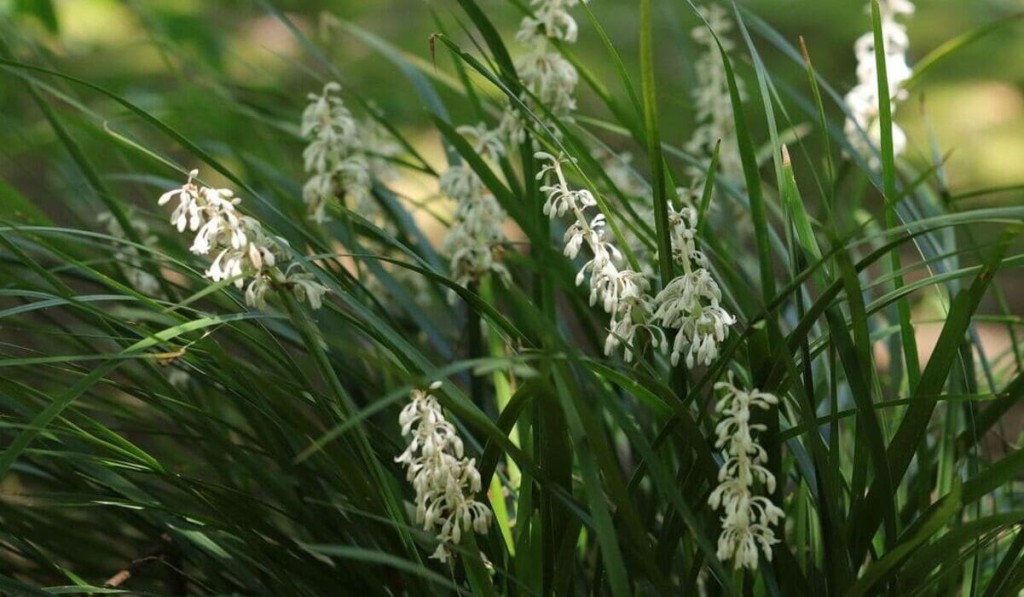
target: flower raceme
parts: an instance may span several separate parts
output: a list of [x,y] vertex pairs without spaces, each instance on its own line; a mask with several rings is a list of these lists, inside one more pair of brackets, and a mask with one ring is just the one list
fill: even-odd
[[716,448],[721,450],[725,461],[719,471],[719,484],[711,493],[708,502],[713,509],[723,509],[722,531],[719,537],[717,554],[720,560],[733,560],[736,568],[745,567],[752,570],[758,567],[759,548],[769,562],[772,557],[772,546],[778,542],[772,529],[784,516],[783,511],[768,498],[754,494],[755,481],[761,484],[769,495],[775,491],[776,479],[766,467],[767,453],[757,440],[756,434],[766,429],[765,425],[751,423],[752,409],[769,410],[779,402],[776,396],[759,390],[745,391],[738,389],[730,379],[715,384],[715,390],[723,393],[715,409],[723,416],[716,427]]
[[[581,0],[532,0],[530,7],[533,13],[523,18],[516,39],[527,47],[527,51],[516,60],[515,66],[525,90],[520,99],[525,105],[534,107],[533,102],[539,102],[556,118],[568,121],[576,106],[574,94],[579,75],[571,63],[552,47],[551,42],[574,43],[579,29],[568,9],[579,4]],[[459,285],[467,286],[492,271],[506,281],[509,275],[501,260],[501,245],[505,239],[501,227],[505,217],[504,211],[476,173],[464,164],[453,164],[440,178],[441,192],[456,201],[455,219],[442,245],[442,253],[449,257],[452,276]],[[508,102],[496,128],[490,131],[484,124],[458,127],[457,131],[471,142],[479,155],[496,162],[514,146],[523,143],[526,137],[526,127],[521,112]]]
[[[570,189],[561,166],[561,159],[545,152],[537,152],[534,157],[549,162],[538,171],[537,179],[542,180],[550,175],[554,178],[553,182],[541,186],[540,191],[546,195],[543,213],[552,219],[568,214],[574,219],[564,234],[564,255],[574,260],[585,245],[593,257],[585,262],[577,274],[575,284],[582,285],[589,275],[590,305],[598,304],[612,317],[604,346],[605,354],[609,355],[620,345],[624,345],[624,359],[631,361],[635,350],[636,332],[645,328],[650,331],[653,345],[660,346],[661,331],[644,324],[650,318],[651,304],[647,291],[649,284],[646,276],[627,267],[621,267],[622,256],[612,241],[605,215],[599,211],[596,199],[590,191],[585,189]],[[588,209],[598,209],[598,213],[590,219],[584,212]]]
[[567,214],[575,218],[564,234],[564,255],[574,260],[585,245],[592,256],[577,273],[575,284],[580,285],[590,276],[590,305],[600,304],[611,317],[604,353],[609,356],[619,345],[624,346],[624,357],[628,363],[633,356],[637,331],[647,329],[654,348],[669,348],[664,333],[658,326],[677,330],[671,346],[671,361],[674,367],[683,359],[690,370],[699,364],[708,365],[718,356],[718,345],[727,338],[730,327],[737,319],[721,306],[721,291],[708,269],[707,259],[696,247],[697,211],[691,207],[669,208],[669,228],[674,260],[685,272],[672,280],[653,298],[649,293],[649,275],[621,266],[622,256],[611,240],[605,215],[599,212],[589,219],[584,210],[598,208],[596,197],[587,189],[570,189],[558,158],[545,152],[537,152],[534,157],[549,162],[539,170],[538,180],[551,176],[555,180],[539,188],[547,196],[542,209],[552,219]]
[[329,220],[326,214],[326,202],[333,197],[346,197],[352,200],[354,209],[368,220],[373,220],[378,211],[376,203],[372,199],[372,181],[374,177],[383,180],[393,179],[396,175],[387,160],[400,152],[400,146],[388,138],[382,127],[374,121],[359,123],[338,95],[342,87],[337,82],[327,82],[320,94],[309,94],[310,102],[303,112],[300,133],[309,143],[303,152],[304,169],[310,176],[303,188],[303,199],[307,203],[311,219],[319,224]]
[[[216,255],[204,275],[215,282],[232,279],[239,289],[246,287],[245,298],[248,305],[260,309],[266,307],[265,294],[273,283],[292,290],[297,300],[306,301],[315,309],[322,305],[322,296],[328,289],[317,282],[312,274],[302,271],[301,267],[294,263],[283,273],[276,265],[289,259],[286,240],[268,235],[258,220],[240,213],[236,207],[242,202],[230,189],[216,189],[198,185],[195,181],[199,170],[192,170],[184,186],[164,193],[157,202],[162,206],[177,198],[177,203],[170,220],[180,233],[189,230],[196,233],[189,251],[197,255]],[[244,280],[247,276],[252,278],[247,287]]]
[[[456,201],[454,220],[442,244],[441,253],[449,258],[450,270],[456,283],[465,287],[478,281],[491,271],[506,281],[511,277],[501,260],[502,248],[505,238],[502,228],[506,215],[494,196],[486,187],[477,173],[464,163],[450,166],[441,176],[439,181],[441,192]],[[474,149],[481,154],[496,157],[495,136],[481,127],[459,127],[460,133],[477,138]]]
[[427,531],[440,527],[437,537],[439,545],[431,557],[446,562],[451,560],[453,548],[460,543],[463,533],[471,529],[482,534],[486,533],[491,521],[491,509],[471,496],[480,492],[482,484],[474,459],[464,458],[464,445],[454,427],[445,417],[438,401],[429,391],[440,388],[440,382],[434,382],[426,392],[418,389],[411,391],[411,401],[400,411],[399,422],[403,435],[410,439],[405,451],[394,460],[407,468],[407,480],[411,482],[416,492],[416,520]]
[[683,269],[684,273],[670,281],[653,300],[652,321],[664,327],[677,330],[671,347],[671,363],[677,366],[685,350],[686,367],[692,370],[697,364],[709,365],[718,355],[718,345],[726,340],[731,326],[737,322],[736,318],[721,306],[721,290],[708,269],[709,264],[704,254],[697,249],[696,240],[698,217],[697,210],[689,206],[684,206],[677,210],[670,205],[668,221],[674,262]]

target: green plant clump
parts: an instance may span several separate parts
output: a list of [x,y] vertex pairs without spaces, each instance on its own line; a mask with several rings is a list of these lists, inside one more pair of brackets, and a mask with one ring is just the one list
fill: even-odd
[[[1024,580],[1024,451],[1017,450],[1022,378],[1021,305],[1010,283],[1023,263],[1021,186],[963,187],[940,137],[902,123],[947,63],[1016,25],[1018,15],[999,16],[944,43],[917,42],[915,22],[944,4],[872,0],[844,47],[846,71],[818,72],[814,40],[782,33],[754,8],[723,1],[471,0],[415,6],[429,32],[409,44],[342,17],[259,0],[248,21],[217,4],[0,2],[0,94],[5,144],[0,192],[0,594],[267,595],[1016,595]],[[243,21],[272,52],[269,62],[238,42]],[[97,37],[82,38],[90,10],[114,10]]]

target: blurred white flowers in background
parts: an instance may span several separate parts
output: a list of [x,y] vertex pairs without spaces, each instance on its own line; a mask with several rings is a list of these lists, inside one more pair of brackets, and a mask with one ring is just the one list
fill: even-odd
[[[119,243],[113,254],[114,258],[121,266],[122,271],[128,284],[141,294],[152,297],[164,297],[158,279],[143,268],[142,258],[139,248],[133,244]],[[150,233],[149,226],[142,220],[134,217],[128,212],[125,216],[142,244],[147,247],[156,247],[158,238]],[[116,239],[127,240],[128,236],[117,218],[110,212],[103,212],[97,218],[98,223],[104,225],[108,234]]]
[[[881,125],[879,117],[879,100],[878,73],[875,52],[875,41],[873,32],[869,31],[856,40],[854,50],[858,63],[856,72],[858,84],[847,93],[844,100],[850,115],[845,124],[844,131],[849,142],[860,155],[867,157],[870,165],[877,168],[878,161],[874,154],[881,142]],[[899,16],[911,16],[914,12],[914,6],[909,0],[879,0],[884,55],[888,87],[886,91],[894,113],[896,104],[908,97],[903,85],[912,77],[912,70],[908,64],[906,54],[909,47],[909,39],[905,26],[895,20]],[[892,127],[893,153],[898,156],[905,150],[907,139],[902,129],[894,123]]]
[[[732,181],[741,180],[743,176],[728,83],[719,44],[725,52],[731,52],[736,46],[727,35],[734,27],[727,10],[718,4],[710,4],[700,8],[700,14],[707,22],[702,22],[691,31],[691,38],[699,45],[700,53],[694,61],[697,83],[691,91],[697,125],[685,147],[686,151],[701,160],[706,168],[717,143],[721,142],[718,161],[718,169],[723,176]],[[741,98],[745,99],[743,80],[736,76],[736,82]],[[691,168],[689,172],[693,176],[703,179],[705,172],[699,168]]]
[[[573,43],[577,40],[578,26],[568,10],[580,4],[582,0],[532,0],[530,4],[533,14],[523,18],[515,39],[526,46],[526,52],[515,60],[515,68],[527,93],[520,94],[519,99],[534,112],[539,115],[548,110],[552,117],[563,122],[571,121],[576,108],[575,91],[579,78],[576,68],[553,46],[553,42]],[[498,130],[508,141],[509,145],[520,145],[525,139],[525,124],[520,110],[509,103],[504,110]],[[558,137],[559,131],[553,122],[547,122],[551,133]]]
[[310,176],[303,188],[303,198],[308,206],[311,219],[319,223],[327,222],[326,202],[333,197],[352,200],[349,207],[366,219],[378,223],[379,207],[372,199],[373,178],[386,182],[398,177],[390,160],[400,153],[401,147],[384,127],[371,118],[358,123],[339,95],[342,86],[335,82],[327,82],[320,94],[309,94],[310,103],[303,112],[300,133],[309,143],[303,153],[304,169]]

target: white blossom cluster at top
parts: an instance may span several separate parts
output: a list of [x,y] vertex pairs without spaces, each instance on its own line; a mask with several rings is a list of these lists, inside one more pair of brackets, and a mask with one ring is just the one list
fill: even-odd
[[342,87],[336,82],[328,82],[324,86],[321,94],[309,94],[310,103],[303,112],[300,133],[309,143],[303,153],[305,171],[310,175],[303,189],[303,197],[309,208],[310,218],[319,223],[327,222],[326,207],[329,200],[336,197],[351,200],[350,208],[367,220],[374,221],[379,210],[376,202],[372,200],[372,182],[374,178],[385,182],[397,176],[387,159],[399,153],[400,147],[382,131],[380,125],[372,120],[359,123],[338,95]]
[[[854,47],[857,63],[856,75],[859,83],[846,94],[844,101],[850,115],[845,124],[844,131],[849,142],[857,153],[868,158],[869,164],[876,168],[878,163],[875,153],[881,142],[881,124],[879,116],[879,88],[874,33],[869,31],[856,40]],[[885,92],[894,110],[897,103],[905,99],[907,95],[904,85],[912,77],[912,70],[908,64],[906,53],[909,47],[909,38],[905,26],[895,19],[900,16],[911,16],[916,8],[909,0],[880,0],[879,5],[885,66],[888,88]],[[893,155],[899,155],[904,151],[907,143],[906,135],[898,125],[892,124]]]

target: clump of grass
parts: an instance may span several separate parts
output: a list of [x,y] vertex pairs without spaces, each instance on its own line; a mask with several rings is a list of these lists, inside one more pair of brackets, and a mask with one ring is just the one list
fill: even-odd
[[[905,63],[908,1],[874,1],[858,49],[858,87],[843,99],[839,83],[855,76],[814,70],[814,47],[797,50],[757,15],[726,2],[679,7],[640,1],[637,73],[604,18],[607,1],[537,0],[513,4],[522,15],[514,36],[477,0],[460,0],[455,12],[435,14],[437,32],[419,56],[339,18],[328,24],[372,50],[417,116],[414,127],[388,116],[368,98],[373,86],[342,78],[345,56],[320,47],[271,3],[260,3],[308,52],[303,89],[288,94],[234,88],[216,63],[202,64],[205,76],[181,81],[190,97],[214,94],[204,108],[239,123],[244,140],[218,137],[175,115],[192,101],[141,79],[120,90],[67,73],[36,39],[6,27],[0,63],[21,108],[37,115],[18,134],[48,141],[40,185],[0,186],[0,365],[1,593],[35,595],[128,591],[137,594],[756,594],[1012,594],[1024,588],[1020,453],[986,447],[1024,390],[1017,317],[995,282],[1024,260],[1015,241],[1024,209],[1009,205],[968,210],[953,199],[985,191],[947,188],[944,163],[918,161],[929,140],[900,137],[891,106],[929,83]],[[667,127],[659,10],[676,24],[670,46],[699,56],[692,100],[697,117],[684,132]],[[977,334],[981,319],[995,321],[1012,341],[1005,354],[992,354]],[[941,332],[931,351],[918,345],[926,305],[940,313]],[[183,43],[156,43],[171,65],[190,57]],[[160,41],[161,13],[133,5]],[[920,60],[933,71],[957,43]],[[429,193],[409,196],[412,180],[428,180]],[[601,55],[579,49],[587,38],[604,44]]]

